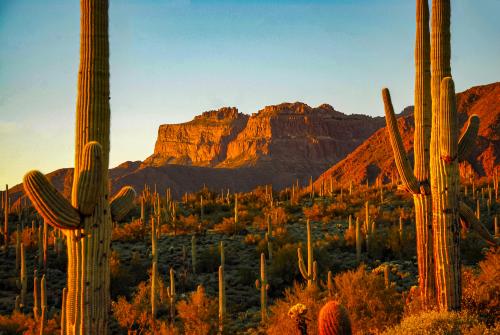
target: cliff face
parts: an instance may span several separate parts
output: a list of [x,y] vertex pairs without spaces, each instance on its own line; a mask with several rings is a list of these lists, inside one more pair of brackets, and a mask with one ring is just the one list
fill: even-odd
[[144,162],[144,166],[162,166],[166,164],[191,165],[217,168],[262,167],[272,168],[276,171],[283,170],[296,172],[300,178],[303,174],[316,176],[329,166],[343,158],[383,124],[383,119],[357,115],[348,116],[336,111],[329,105],[322,105],[314,109],[303,103],[295,102],[266,107],[250,117],[239,113],[235,108],[224,108],[217,111],[206,112],[189,122],[176,125],[160,125],[154,154]]
[[248,116],[237,112],[237,108],[226,107],[218,110],[205,112],[191,121],[186,123],[161,125],[158,131],[158,136],[153,155],[144,161],[144,165],[155,166],[161,166],[165,164],[174,164],[204,166],[215,166],[226,158],[227,148],[228,143],[244,128],[248,120]]
[[[476,174],[482,176],[492,176],[494,169],[499,167],[500,163],[500,82],[487,85],[477,86],[457,94],[457,106],[459,113],[459,119],[463,132],[468,117],[473,114],[477,114],[480,119],[480,127],[474,149],[461,167],[471,165]],[[355,183],[374,182],[379,176],[386,180],[397,175],[393,154],[385,126],[376,132],[360,146],[344,159],[321,175],[316,182],[317,187],[322,181],[331,178],[347,186],[351,180]],[[413,139],[414,127],[413,112],[407,109],[398,120],[399,128],[405,148],[411,160],[413,160]]]

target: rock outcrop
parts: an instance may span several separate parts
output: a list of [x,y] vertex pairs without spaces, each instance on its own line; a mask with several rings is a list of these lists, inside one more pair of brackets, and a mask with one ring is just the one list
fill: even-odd
[[161,166],[165,164],[173,164],[203,166],[207,166],[212,167],[225,160],[227,152],[227,146],[245,126],[248,120],[248,116],[238,112],[237,108],[226,107],[218,110],[204,112],[202,115],[196,117],[190,122],[179,124],[166,124],[159,127],[157,139],[153,155],[145,160],[144,164],[150,166]]
[[328,167],[339,161],[384,124],[381,117],[374,118],[362,115],[346,115],[334,110],[331,106],[326,104],[313,108],[303,103],[295,102],[266,107],[249,117],[238,112],[236,108],[223,108],[217,111],[206,112],[189,122],[181,124],[160,126],[154,154],[145,161],[143,166],[153,166],[157,167],[171,164],[231,169],[247,167],[264,167],[275,173],[293,172],[296,178],[316,177]]

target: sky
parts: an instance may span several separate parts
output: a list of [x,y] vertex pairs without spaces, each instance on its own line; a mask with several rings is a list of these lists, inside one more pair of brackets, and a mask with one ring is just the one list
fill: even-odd
[[[326,103],[347,114],[384,115],[380,92],[383,87],[390,87],[396,111],[413,103],[415,4],[410,0],[287,0],[275,1],[253,0],[110,0],[111,142],[110,167],[128,160],[143,160],[152,154],[159,124],[185,122],[204,111],[227,106],[237,106],[240,112],[251,114],[267,105],[298,101],[314,106]],[[79,57],[79,0],[0,0],[0,184],[17,185],[28,170],[37,169],[45,173],[73,165],[76,88]],[[500,0],[452,0],[452,71],[457,91],[500,80],[500,26],[498,22]]]

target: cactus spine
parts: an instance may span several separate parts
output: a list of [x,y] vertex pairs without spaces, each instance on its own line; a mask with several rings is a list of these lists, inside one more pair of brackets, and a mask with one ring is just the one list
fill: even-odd
[[[417,29],[415,53],[416,74],[415,87],[415,174],[410,165],[398,129],[388,89],[382,91],[385,108],[387,126],[397,168],[405,187],[414,197],[416,218],[417,251],[418,257],[420,294],[424,305],[428,306],[436,294],[439,305],[442,310],[460,309],[460,298],[459,239],[458,218],[467,219],[469,211],[466,205],[458,202],[458,159],[464,159],[474,142],[479,122],[477,115],[470,116],[466,131],[459,140],[453,81],[451,80],[450,57],[451,50],[450,37],[450,0],[433,0],[431,21],[432,35],[429,34],[429,15],[427,0],[417,0]],[[471,228],[481,231],[480,223],[476,220],[469,222]],[[432,222],[432,239],[431,235],[430,222]],[[476,188],[473,183],[473,194]]]
[[308,219],[306,224],[307,230],[307,269],[306,269],[302,255],[301,248],[297,248],[299,271],[300,269],[301,274],[306,281],[307,279],[307,286],[310,287],[315,283],[317,276],[317,266],[316,261],[313,260],[313,251],[311,231],[310,221]]
[[108,0],[81,0],[81,24],[80,61],[76,115],[75,164],[71,203],[64,198],[50,183],[44,175],[37,171],[28,172],[24,178],[24,189],[37,210],[49,224],[62,229],[67,238],[68,265],[67,270],[67,296],[65,326],[66,334],[106,334],[110,304],[109,282],[110,274],[109,258],[112,222],[108,192],[109,140],[110,116],[108,17]]
[[266,265],[265,254],[261,252],[260,265],[260,279],[257,279],[255,283],[257,290],[260,290],[261,294],[261,320],[264,324],[267,320],[267,292],[269,288],[267,277]]

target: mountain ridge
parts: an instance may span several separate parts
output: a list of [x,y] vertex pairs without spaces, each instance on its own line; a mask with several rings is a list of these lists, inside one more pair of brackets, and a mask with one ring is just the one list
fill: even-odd
[[[186,192],[196,191],[205,186],[215,190],[226,189],[233,191],[249,191],[259,185],[270,184],[277,190],[287,187],[298,180],[304,186],[312,176],[317,186],[331,175],[335,181],[346,185],[351,181],[358,183],[366,182],[366,177],[371,184],[380,176],[387,181],[394,176],[395,171],[390,144],[385,129],[385,120],[381,117],[372,117],[356,114],[346,115],[325,104],[313,108],[297,102],[268,106],[251,115],[241,114],[234,106],[205,112],[191,120],[180,125],[196,126],[210,124],[221,131],[215,138],[231,137],[232,141],[201,141],[210,160],[202,157],[200,165],[186,164],[180,159],[165,163],[150,157],[143,161],[127,161],[109,170],[113,193],[122,186],[130,184],[140,192],[146,184],[159,190],[171,188],[174,196],[179,197]],[[470,114],[475,113],[480,116],[479,136],[475,147],[468,160],[478,175],[489,175],[500,164],[500,82],[477,86],[457,94],[460,123],[464,124]],[[412,107],[408,106],[398,116],[398,122],[406,150],[412,159],[413,127]],[[72,183],[72,167],[53,171],[47,175],[57,189],[69,197]],[[363,122],[376,120],[356,136],[351,131]],[[10,188],[13,201],[22,194],[22,184]],[[244,128],[236,134],[226,124],[233,124],[237,119],[237,126]],[[341,146],[350,140],[350,146],[346,148]],[[224,155],[223,150],[231,151],[229,155]],[[268,132],[258,133],[265,128]],[[314,136],[307,137],[314,130]],[[325,150],[329,156],[324,158]],[[247,127],[250,121],[254,124]]]

